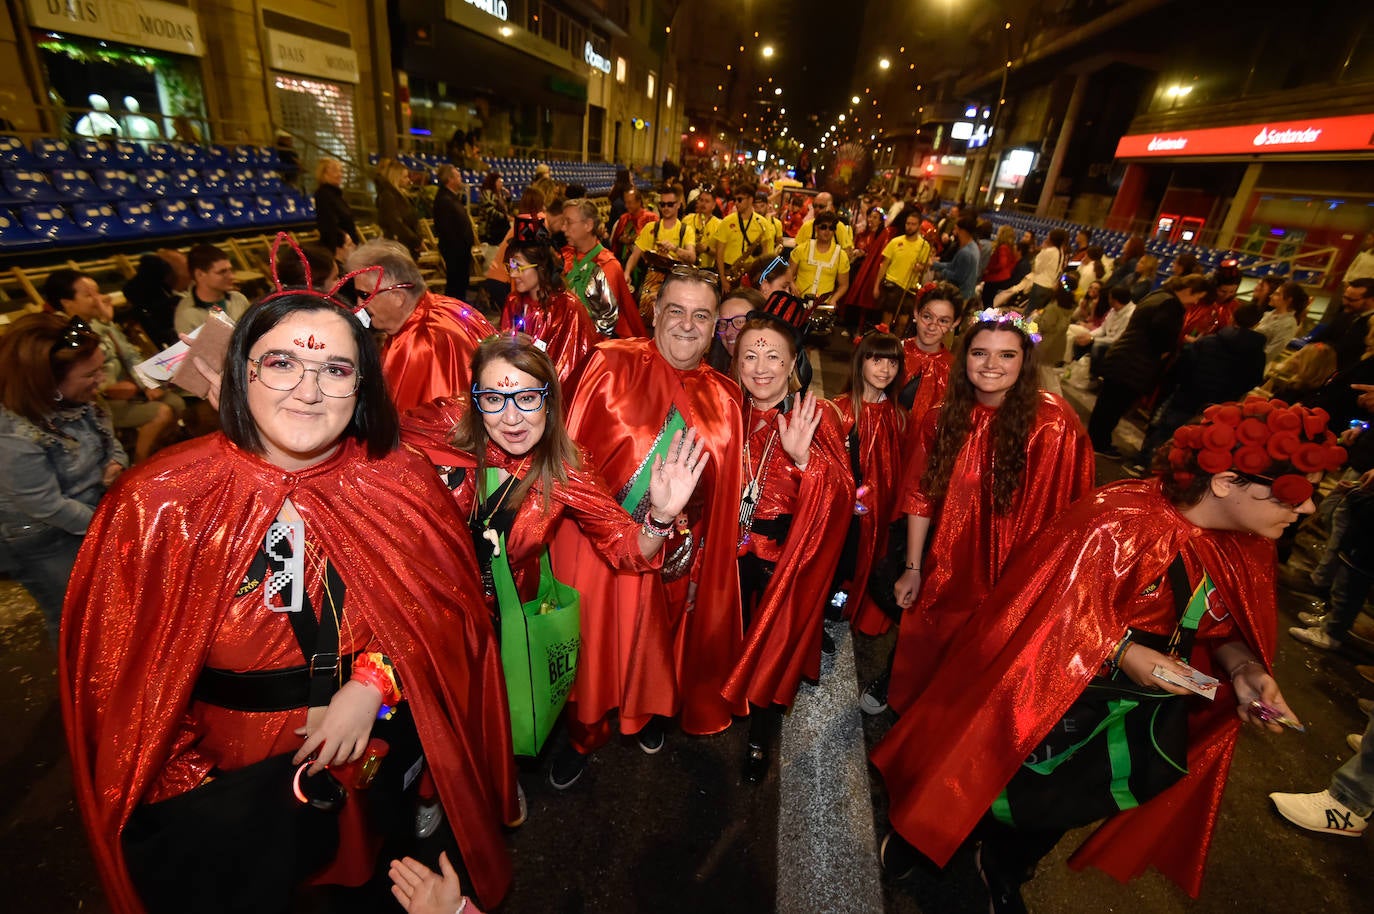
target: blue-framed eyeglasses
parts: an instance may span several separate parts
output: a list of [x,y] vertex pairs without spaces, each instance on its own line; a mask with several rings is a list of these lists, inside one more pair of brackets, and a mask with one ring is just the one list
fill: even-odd
[[543,408],[549,389],[549,384],[536,388],[526,388],[508,391],[472,387],[471,393],[473,402],[479,412],[489,415],[498,414],[504,412],[507,402],[513,402],[518,410],[528,413],[537,411]]

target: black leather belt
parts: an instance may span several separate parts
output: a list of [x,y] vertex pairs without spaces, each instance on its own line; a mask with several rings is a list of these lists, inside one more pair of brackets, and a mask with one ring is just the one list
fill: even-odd
[[310,703],[312,671],[317,675],[330,674],[332,680],[347,682],[351,673],[352,658],[332,655],[317,655],[315,664],[275,670],[238,672],[214,668],[203,668],[193,690],[192,699],[233,710],[253,712],[274,712],[308,707]]

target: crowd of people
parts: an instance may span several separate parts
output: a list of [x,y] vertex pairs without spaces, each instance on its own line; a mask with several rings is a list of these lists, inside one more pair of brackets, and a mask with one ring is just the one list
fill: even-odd
[[[787,202],[751,173],[691,174],[648,195],[619,186],[608,223],[584,189],[537,180],[513,207],[495,175],[470,216],[449,172],[439,252],[460,261],[442,295],[427,284],[401,173],[384,165],[386,239],[364,242],[340,193],[337,163],[320,165],[320,245],[277,248],[273,291],[249,305],[217,248],[143,258],[121,324],[92,276],[59,269],[44,287],[50,310],[15,320],[0,338],[0,449],[14,470],[0,486],[4,554],[41,608],[56,646],[78,803],[115,910],[285,910],[299,886],[367,886],[399,836],[452,829],[461,860],[391,862],[395,895],[411,912],[496,906],[510,887],[509,832],[527,816],[515,753],[543,757],[554,789],[573,789],[596,751],[620,733],[652,756],[674,732],[706,737],[747,719],[742,781],[769,778],[786,712],[834,645],[826,620],[874,638],[898,626],[887,670],[862,691],[862,710],[899,716],[872,756],[890,798],[880,864],[896,880],[976,839],[995,911],[1023,910],[1019,889],[1069,828],[1106,819],[1075,858],[1126,880],[1152,864],[1196,896],[1238,729],[1299,724],[1274,679],[1276,540],[1313,509],[1319,482],[1351,460],[1350,484],[1339,490],[1325,569],[1332,614],[1293,635],[1317,647],[1340,644],[1372,585],[1364,491],[1374,486],[1374,279],[1351,279],[1338,310],[1308,331],[1303,287],[1268,281],[1263,301],[1240,302],[1232,264],[1207,277],[1184,265],[1160,286],[1137,238],[1112,262],[1088,235],[1052,231],[1040,246],[979,214],[919,197],[864,196],[842,212],[828,192]],[[142,333],[164,345],[214,319],[233,325],[222,363],[195,362],[206,388],[197,402],[131,371]],[[829,400],[814,394],[805,332],[819,302],[838,306],[854,342],[846,385]],[[1115,426],[1140,405],[1152,414],[1132,479],[1096,488],[1094,456],[1116,459]],[[1297,806],[1345,810],[1348,834],[1368,819],[1368,763]],[[1086,429],[1057,386],[1077,372],[1101,387]],[[476,242],[495,249],[484,279],[487,311],[464,300]],[[254,880],[223,871],[205,847],[253,848]],[[533,626],[572,619],[571,637],[537,643]],[[182,419],[199,405],[219,430],[195,436]],[[552,691],[527,688],[547,661]]]

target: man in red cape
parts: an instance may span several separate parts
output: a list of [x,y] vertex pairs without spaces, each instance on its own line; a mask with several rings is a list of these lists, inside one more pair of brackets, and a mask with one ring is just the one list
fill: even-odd
[[404,247],[393,241],[377,240],[362,245],[347,259],[349,271],[381,265],[383,274],[369,273],[355,277],[355,284],[374,329],[387,334],[382,349],[383,370],[392,399],[399,413],[445,396],[466,394],[471,388],[470,363],[479,342],[496,331],[477,309],[461,301],[429,292],[419,269]]
[[[1108,818],[1069,861],[1074,868],[1092,865],[1125,882],[1152,865],[1196,898],[1240,722],[1282,730],[1252,713],[1250,703],[1257,698],[1293,719],[1271,675],[1276,619],[1273,540],[1301,514],[1312,512],[1313,480],[1345,459],[1324,424],[1325,413],[1256,399],[1209,408],[1204,423],[1179,429],[1160,480],[1116,483],[1078,501],[1015,557],[984,602],[998,611],[975,613],[970,634],[946,658],[929,685],[871,754],[887,785],[893,828],[880,855],[890,874],[915,868],[913,846],[942,867],[977,826],[1024,761],[1099,672],[1114,665],[1139,685],[1152,685],[1155,663],[1179,668],[1178,660],[1123,639],[1129,627],[1168,635],[1178,619],[1166,571],[1180,554],[1190,582],[1214,584],[1188,664],[1221,680],[1213,702],[1193,700],[1189,723],[1188,773],[1161,794]],[[1005,878],[1003,905],[1030,875],[1024,871]],[[1049,833],[1052,839],[1018,861],[1033,866],[1062,833]],[[989,874],[989,836],[985,833],[979,867]],[[1162,683],[1157,687],[1186,695],[1182,688]]]
[[587,199],[568,200],[564,209],[565,222],[564,230],[569,242],[562,252],[566,286],[582,301],[598,330],[603,336],[621,339],[646,337],[647,333],[641,321],[636,303],[620,263],[611,252],[600,244],[596,234],[598,212],[595,204]]
[[741,396],[737,387],[702,361],[713,335],[719,292],[703,279],[674,275],[665,280],[655,309],[655,337],[651,340],[615,340],[598,345],[584,364],[569,401],[568,432],[585,448],[626,510],[640,520],[647,507],[647,473],[656,450],[667,445],[678,428],[694,427],[711,455],[705,471],[678,529],[690,529],[690,550],[680,533],[665,546],[664,576],[615,573],[571,524],[562,523],[551,548],[556,573],[583,595],[583,646],[568,713],[574,753],[555,759],[555,769],[565,767],[567,777],[554,779],[568,787],[579,775],[586,755],[611,737],[610,712],[619,709],[621,732],[637,733],[655,716],[680,715],[685,732],[706,735],[726,729],[745,706],[728,704],[719,691],[739,653],[742,627],[736,558],[741,480]]
[[[478,585],[475,558],[464,525],[427,461],[403,449],[381,459],[368,459],[362,445],[347,437],[333,456],[296,474],[284,471],[215,434],[187,442],[126,473],[102,502],[90,527],[69,587],[60,654],[61,696],[79,806],[86,824],[100,874],[114,911],[131,914],[144,910],[124,865],[120,834],[138,804],[190,790],[211,770],[215,762],[179,739],[199,675],[227,611],[269,526],[288,497],[307,524],[313,542],[334,562],[347,590],[347,612],[368,629],[395,666],[476,893],[490,907],[506,894],[512,874],[500,823],[517,819],[516,781],[499,653]],[[180,784],[165,784],[172,766],[185,772]],[[244,739],[262,741],[246,729]]]

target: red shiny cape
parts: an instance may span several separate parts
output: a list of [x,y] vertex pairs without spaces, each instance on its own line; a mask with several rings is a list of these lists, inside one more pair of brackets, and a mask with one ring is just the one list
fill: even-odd
[[[820,400],[821,420],[813,437],[806,469],[800,471],[778,443],[768,451],[768,465],[755,516],[759,520],[791,515],[791,525],[785,542],[778,543],[752,532],[746,549],[776,564],[769,583],[753,608],[742,651],[720,692],[730,704],[746,701],[758,707],[790,706],[803,676],[813,681],[819,677],[821,633],[824,612],[854,502],[854,488],[838,410],[826,400]],[[757,471],[777,422],[777,410],[746,410],[746,422],[758,427],[750,436],[752,464],[746,471],[751,474]]]
[[889,226],[883,229],[870,244],[858,270],[846,293],[844,304],[868,310],[877,310],[878,304],[872,292],[881,259],[881,253],[887,244],[894,236],[894,229]]
[[[553,528],[561,517],[568,516],[589,540],[595,544],[604,563],[623,572],[642,572],[659,567],[662,559],[644,560],[637,536],[641,526],[620,507],[584,453],[581,467],[567,467],[568,483],[554,483],[546,508],[541,488],[537,482],[522,500],[506,542],[510,565],[522,600],[532,599],[537,591],[540,555],[552,537]],[[434,466],[461,467],[467,471],[461,484],[451,491],[460,518],[470,518],[476,498],[476,461],[472,454],[455,448],[449,441],[452,429],[468,406],[461,398],[443,398],[405,413],[402,419],[402,441],[425,454]],[[486,456],[486,465],[515,473],[521,462],[490,444]],[[560,568],[554,567],[555,575],[563,579]]]
[[912,462],[919,446],[919,437],[924,418],[931,410],[944,403],[954,356],[944,345],[934,352],[921,351],[914,337],[902,341],[904,356],[902,383],[903,388],[915,377],[920,376],[921,380],[910,408],[904,432],[902,451],[904,464]]
[[427,292],[420,299],[415,310],[397,332],[387,337],[382,349],[382,364],[389,391],[398,411],[404,411],[442,396],[467,393],[471,386],[470,365],[478,343],[496,331],[477,309],[459,300]]
[[500,823],[516,818],[516,780],[498,649],[479,590],[471,542],[460,535],[450,500],[427,463],[406,450],[373,461],[350,439],[328,460],[299,473],[287,473],[213,434],[167,450],[125,473],[97,509],[71,578],[60,650],[61,697],[78,801],[112,908],[120,913],[143,910],[123,865],[119,833],[175,751],[174,738],[225,611],[282,503],[289,497],[305,522],[309,537],[335,564],[347,587],[347,611],[369,628],[400,674],[435,780],[478,895],[487,906],[497,904],[509,886],[511,870]]
[[[594,260],[606,276],[608,286],[616,297],[618,311],[618,317],[615,329],[616,338],[622,339],[643,338],[649,336],[639,315],[637,302],[630,288],[621,265],[612,252],[603,247],[596,255]],[[565,246],[562,250],[565,276],[571,269],[579,256],[571,246]]]
[[[704,363],[692,370],[677,370],[666,362],[651,339],[607,341],[595,347],[575,381],[567,425],[572,436],[585,447],[613,492],[619,492],[639,469],[674,405],[702,438],[710,456],[689,508],[697,546],[691,569],[684,577],[666,586],[659,575],[614,574],[600,558],[598,547],[567,522],[558,526],[552,546],[553,562],[583,596],[583,641],[578,677],[569,701],[578,721],[591,726],[618,707],[622,732],[634,733],[653,715],[672,716],[680,711],[682,729],[692,734],[708,734],[724,730],[745,707],[725,702],[718,691],[738,656],[742,633],[736,556],[741,475],[741,395],[736,385]],[[695,601],[687,607],[689,581],[695,585]]]
[[[1210,649],[1229,640],[1243,640],[1270,669],[1276,632],[1273,542],[1252,534],[1199,529],[1162,496],[1157,481],[1123,481],[1105,487],[1076,503],[1015,557],[985,602],[997,612],[980,614],[927,689],[874,750],[871,758],[886,780],[893,827],[937,864],[944,866],[1030,752],[1082,691],[1130,625],[1167,634],[1177,619],[1165,572],[1180,550],[1192,581],[1205,569],[1217,587],[1204,628],[1219,616],[1224,634],[1209,641],[1201,630],[1190,664],[1213,673]],[[1070,859],[1072,867],[1096,866],[1124,883],[1152,865],[1196,898],[1240,722],[1235,713],[1235,693],[1224,675],[1214,702],[1194,701],[1190,718],[1189,773],[1169,790],[1141,806],[1108,818]],[[1162,580],[1163,584],[1148,597],[1143,593]]]
[[[869,510],[859,517],[859,539],[855,567],[848,586],[849,600],[845,611],[854,629],[866,635],[874,636],[886,633],[892,621],[868,596],[868,580],[874,562],[887,553],[890,523],[896,511],[902,473],[901,444],[907,419],[906,413],[889,398],[880,402],[863,404],[857,437],[863,486],[867,486],[868,493],[860,500]],[[846,441],[854,425],[852,399],[847,394],[834,401],[843,417],[842,432]]]
[[584,306],[574,293],[563,290],[549,295],[546,302],[542,303],[513,291],[508,296],[504,304],[500,321],[502,331],[517,330],[528,334],[545,343],[546,352],[554,363],[560,382],[565,383],[593,346],[601,339]]
[[997,410],[975,405],[968,438],[957,457],[944,498],[937,504],[920,488],[927,457],[933,447],[942,407],[926,415],[921,433],[921,445],[909,468],[907,487],[899,505],[901,512],[932,518],[932,529],[928,535],[918,598],[902,615],[889,692],[889,703],[901,714],[924,688],[946,652],[964,634],[980,602],[998,581],[1004,564],[1070,504],[1093,488],[1095,464],[1091,444],[1074,409],[1058,396],[1044,391],[1027,443],[1024,481],[1009,512],[999,515],[992,508],[993,444],[990,427]]

